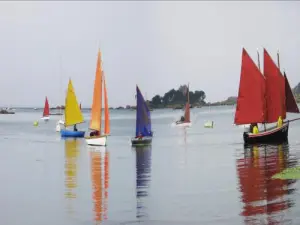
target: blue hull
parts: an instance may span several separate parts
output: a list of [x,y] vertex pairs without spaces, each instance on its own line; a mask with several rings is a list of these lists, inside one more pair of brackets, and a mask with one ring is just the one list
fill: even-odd
[[61,133],[61,137],[75,137],[79,138],[84,137],[85,133],[85,131],[79,131],[65,130],[61,130],[60,133]]

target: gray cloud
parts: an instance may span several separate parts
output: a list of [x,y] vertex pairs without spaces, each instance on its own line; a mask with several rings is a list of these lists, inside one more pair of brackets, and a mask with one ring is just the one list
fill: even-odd
[[[156,93],[162,94],[166,91],[183,83],[190,82],[191,89],[203,89],[207,94],[208,100],[214,101],[223,99],[230,95],[237,95],[241,57],[241,48],[244,46],[256,61],[256,48],[266,47],[275,60],[277,48],[281,53],[281,66],[286,69],[292,87],[300,80],[298,74],[300,70],[298,61],[300,57],[299,48],[300,33],[297,28],[300,18],[298,2],[210,2],[129,2],[57,2],[13,2],[0,2],[0,62],[0,105],[17,105],[36,106],[42,105],[46,94],[49,98],[50,106],[64,102],[63,90],[60,90],[60,72],[62,73],[63,89],[67,87],[68,78],[72,77],[78,100],[85,106],[91,106],[98,44],[103,56],[103,64],[107,79],[109,101],[112,106],[134,104],[135,85],[139,84],[141,91],[151,97]],[[61,55],[63,70],[58,69]]]

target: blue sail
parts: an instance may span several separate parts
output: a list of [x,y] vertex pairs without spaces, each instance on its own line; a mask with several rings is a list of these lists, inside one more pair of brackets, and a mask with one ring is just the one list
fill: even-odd
[[142,134],[144,136],[152,136],[151,123],[150,112],[148,107],[137,85],[136,90],[137,93],[136,96],[137,103],[136,108],[136,136],[139,136],[137,135]]

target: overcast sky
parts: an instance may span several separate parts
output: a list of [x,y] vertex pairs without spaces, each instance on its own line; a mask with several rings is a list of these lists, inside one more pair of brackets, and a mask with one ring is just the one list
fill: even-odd
[[0,106],[42,106],[47,94],[51,107],[64,102],[64,91],[67,87],[68,77],[72,78],[78,101],[81,101],[84,107],[91,107],[98,45],[103,54],[103,65],[107,80],[109,102],[111,106],[134,104],[135,84],[139,85],[141,90],[150,99],[155,93],[162,94],[174,87],[190,82],[190,90],[204,90],[209,101],[223,100],[229,96],[237,96],[239,81],[242,49],[243,45],[256,62],[256,48],[262,53],[262,47],[266,47],[275,60],[277,48],[281,54],[281,66],[286,69],[291,86],[295,86],[300,80],[300,2],[295,1],[251,2],[216,2],[188,1],[164,2],[159,1],[149,2],[138,1],[128,2],[106,2],[102,1],[62,2],[57,1],[47,2],[6,2],[0,1]]

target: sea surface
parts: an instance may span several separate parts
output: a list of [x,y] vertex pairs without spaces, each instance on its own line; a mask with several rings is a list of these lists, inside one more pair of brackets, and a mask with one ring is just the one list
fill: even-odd
[[[299,180],[272,180],[271,176],[285,168],[297,166],[300,161],[300,121],[290,123],[289,144],[269,146],[260,146],[244,149],[242,136],[243,128],[233,126],[234,107],[229,107],[219,107],[191,109],[193,126],[187,129],[171,127],[171,123],[182,115],[182,110],[155,110],[151,112],[154,135],[152,146],[136,148],[130,147],[130,138],[135,134],[135,111],[125,110],[111,110],[111,135],[108,139],[108,147],[88,147],[83,139],[62,140],[54,128],[60,116],[52,116],[49,122],[40,121],[37,127],[33,126],[33,122],[41,117],[42,111],[16,109],[15,115],[0,115],[0,209],[0,225],[77,225],[100,224],[147,224],[151,225],[180,224],[184,225],[195,224],[214,225],[219,224],[300,224],[300,209]],[[84,111],[85,122],[77,127],[81,129],[87,130],[90,116],[88,111]],[[214,128],[210,129],[203,126],[206,120],[214,120]],[[298,116],[290,114],[288,118],[295,118]]]

